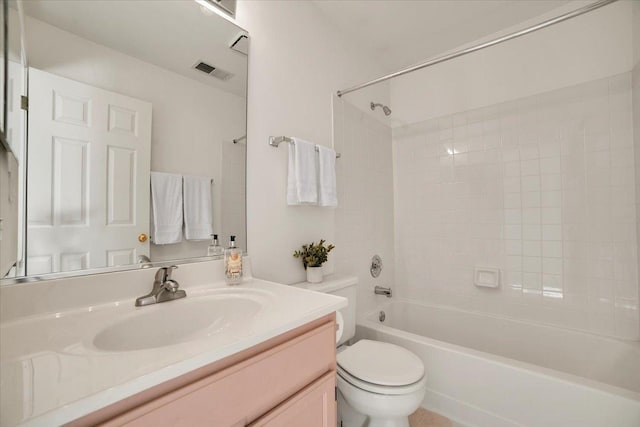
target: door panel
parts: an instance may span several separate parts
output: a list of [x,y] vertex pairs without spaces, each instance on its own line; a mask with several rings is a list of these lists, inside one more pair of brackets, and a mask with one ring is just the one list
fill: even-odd
[[335,371],[332,371],[310,385],[253,423],[248,427],[287,427],[294,426],[317,427],[335,427],[337,422],[335,391],[336,382]]
[[[44,273],[47,268],[54,272],[129,264],[134,264],[137,255],[149,255],[149,242],[139,242],[137,236],[141,233],[149,233],[149,178],[152,105],[146,102],[30,68],[29,73],[29,94],[30,100],[29,125],[27,244],[27,274]],[[43,257],[51,258],[47,263]]]

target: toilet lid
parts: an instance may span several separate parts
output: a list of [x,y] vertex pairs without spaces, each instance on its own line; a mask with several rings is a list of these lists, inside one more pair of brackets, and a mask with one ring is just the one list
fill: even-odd
[[345,371],[356,378],[369,383],[387,386],[401,386],[415,383],[424,377],[424,367],[422,361],[413,353],[396,345],[382,342],[367,340],[361,340],[337,355],[337,364]]

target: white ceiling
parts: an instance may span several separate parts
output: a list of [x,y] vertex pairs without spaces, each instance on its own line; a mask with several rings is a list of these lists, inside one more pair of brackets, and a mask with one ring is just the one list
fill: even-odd
[[380,0],[311,0],[332,23],[350,37],[354,43],[370,51],[387,71],[393,71],[419,62],[433,56],[533,18],[569,2],[568,0]]
[[[71,1],[61,0],[30,0],[23,3],[27,15],[97,43],[212,86],[243,96],[246,92],[247,70],[247,56],[230,49],[229,44],[242,30],[231,22],[213,13],[203,13],[202,7],[193,1],[175,0],[120,1],[114,0]],[[230,80],[223,81],[191,68],[195,63],[200,60],[235,74]]]

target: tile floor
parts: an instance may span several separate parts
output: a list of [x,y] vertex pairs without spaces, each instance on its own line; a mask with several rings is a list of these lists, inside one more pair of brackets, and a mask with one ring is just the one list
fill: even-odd
[[410,427],[465,427],[453,421],[441,415],[431,411],[421,408],[420,408],[409,417]]

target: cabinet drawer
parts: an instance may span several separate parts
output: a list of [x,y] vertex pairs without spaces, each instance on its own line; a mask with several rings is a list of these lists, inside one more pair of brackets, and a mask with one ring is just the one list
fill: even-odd
[[125,425],[134,426],[196,426],[213,425],[222,427],[244,425],[254,420],[291,396],[324,374],[334,369],[335,363],[335,322],[330,322],[235,365],[172,392],[115,418],[104,424],[106,426]]
[[308,386],[279,406],[254,422],[248,427],[288,427],[293,426],[316,427],[335,427],[337,422],[335,393],[336,381],[335,371],[332,371]]

